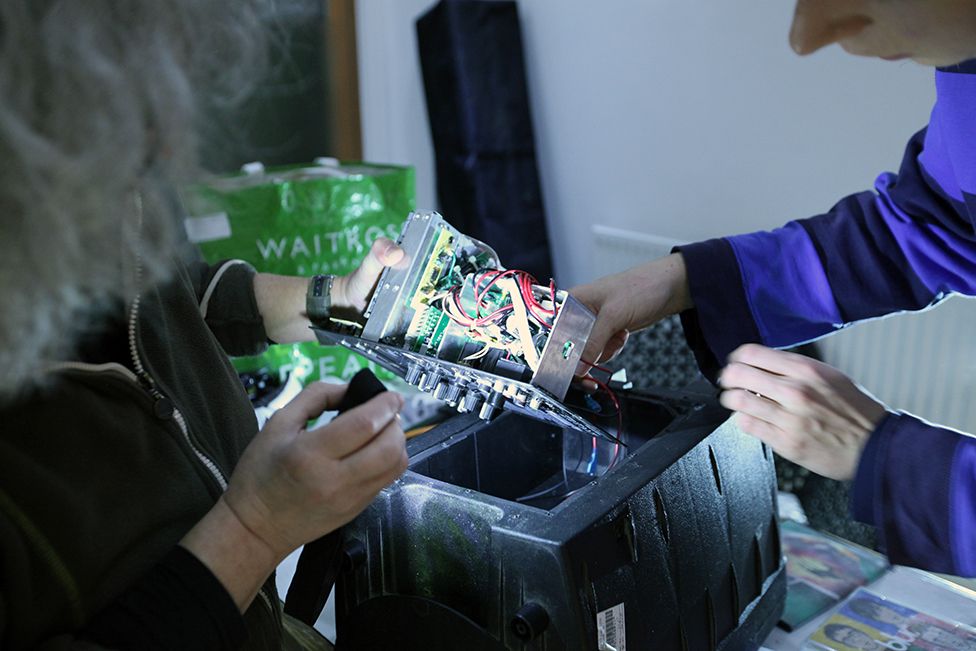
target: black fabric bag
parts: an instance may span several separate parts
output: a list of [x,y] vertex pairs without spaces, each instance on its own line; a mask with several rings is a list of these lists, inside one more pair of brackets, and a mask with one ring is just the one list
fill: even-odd
[[517,6],[514,2],[486,0],[443,0],[417,21],[418,41],[430,123],[436,157],[438,196],[442,213],[459,230],[491,245],[507,267],[528,271],[545,284],[553,274],[543,202],[538,173]]

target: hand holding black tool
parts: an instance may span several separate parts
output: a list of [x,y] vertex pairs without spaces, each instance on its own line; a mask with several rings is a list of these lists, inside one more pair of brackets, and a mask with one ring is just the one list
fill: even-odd
[[339,415],[353,408],[368,401],[377,395],[387,390],[381,381],[368,369],[364,368],[357,373],[350,382],[342,399],[336,409]]
[[[288,614],[310,625],[314,624],[323,608],[334,583],[338,569],[342,545],[342,529],[337,529],[306,544],[298,560],[296,571],[287,593],[284,610]],[[363,369],[354,376],[337,408],[340,415],[357,406],[363,404],[387,389],[369,369]]]
[[[315,620],[329,592],[334,574],[330,569],[340,546],[336,531],[359,515],[383,488],[400,476],[407,467],[405,440],[397,415],[404,402],[398,393],[388,392],[369,371],[363,371],[347,386],[317,382],[309,384],[289,404],[275,412],[245,450],[232,475],[211,527],[195,527],[181,543],[212,566],[229,563],[228,572],[235,570],[222,548],[214,543],[228,526],[236,532],[246,532],[245,541],[273,567],[298,547],[306,545],[288,600],[288,610],[310,623]],[[251,601],[258,577],[233,574],[235,599],[243,606]],[[309,429],[309,423],[327,411],[340,412],[328,425]]]

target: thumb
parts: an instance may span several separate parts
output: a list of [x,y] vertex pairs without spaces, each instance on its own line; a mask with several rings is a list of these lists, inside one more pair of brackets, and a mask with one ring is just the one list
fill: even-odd
[[379,237],[374,241],[368,254],[359,268],[366,276],[378,274],[385,266],[393,266],[403,258],[404,254],[403,250],[399,247],[390,239],[383,237]]
[[347,287],[346,298],[350,304],[360,310],[364,308],[368,298],[374,289],[384,268],[398,263],[404,257],[404,252],[393,242],[386,238],[378,238],[372,245],[370,250],[357,269],[350,274]]
[[582,353],[576,372],[577,376],[581,377],[587,375],[594,365],[598,364],[607,345],[616,330],[608,319],[601,319],[599,314]]
[[608,362],[614,358],[625,346],[628,340],[630,333],[626,330],[622,330],[614,333],[606,343],[601,357],[598,361],[598,363]]

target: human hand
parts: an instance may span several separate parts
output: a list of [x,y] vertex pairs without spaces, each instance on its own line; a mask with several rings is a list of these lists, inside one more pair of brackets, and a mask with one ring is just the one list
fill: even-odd
[[283,556],[300,546],[346,524],[362,511],[380,490],[402,474],[407,466],[404,435],[396,416],[404,400],[396,392],[385,392],[337,417],[325,427],[305,430],[308,421],[337,406],[347,387],[319,382],[309,385],[289,404],[274,414],[245,451],[222,498],[243,526],[275,553]]
[[719,378],[722,405],[736,412],[735,417],[741,429],[767,443],[780,455],[821,475],[840,480],[852,479],[867,440],[885,414],[885,407],[861,389],[841,372],[826,364],[798,354],[775,350],[756,344],[746,344],[733,351]]
[[680,254],[673,254],[638,267],[574,288],[570,292],[575,298],[597,314],[597,319],[583,352],[581,365],[577,372],[581,377],[589,372],[591,366],[611,359],[625,346],[629,333],[647,327],[664,317],[692,307],[683,258]]
[[357,317],[364,311],[385,267],[396,265],[404,258],[404,252],[391,240],[381,237],[376,240],[358,268],[349,274],[336,277],[332,289],[332,298],[333,312],[345,310]]

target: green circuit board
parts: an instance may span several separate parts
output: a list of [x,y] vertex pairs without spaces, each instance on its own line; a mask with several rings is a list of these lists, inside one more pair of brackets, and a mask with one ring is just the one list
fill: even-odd
[[469,240],[456,238],[444,227],[435,238],[424,266],[418,277],[415,290],[404,297],[404,304],[414,311],[404,339],[405,347],[411,351],[455,362],[466,363],[490,353],[490,348],[498,348],[507,358],[525,364],[517,355],[513,356],[505,347],[511,345],[515,338],[506,334],[504,325],[486,318],[512,305],[512,298],[509,291],[490,283],[491,273],[501,273],[493,254],[476,249]]

